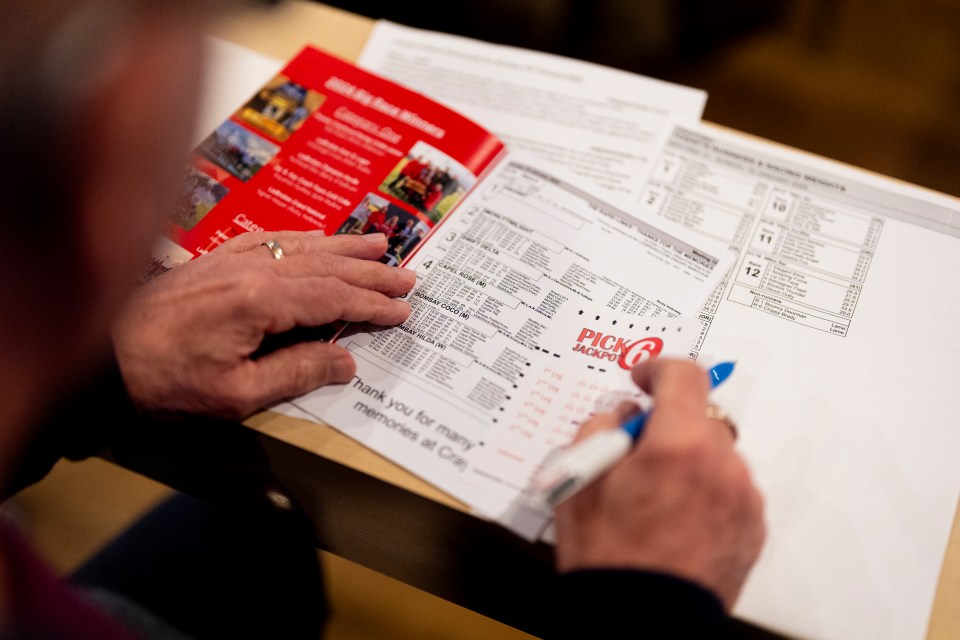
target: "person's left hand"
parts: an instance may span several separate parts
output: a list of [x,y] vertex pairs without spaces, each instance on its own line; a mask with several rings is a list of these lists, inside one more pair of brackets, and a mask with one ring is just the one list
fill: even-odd
[[[153,413],[186,413],[241,420],[259,409],[327,384],[348,382],[355,373],[355,363],[345,348],[318,341],[300,342],[252,359],[266,336],[299,327],[312,327],[340,321],[395,325],[409,317],[410,305],[394,298],[409,291],[415,283],[415,272],[378,263],[388,244],[382,234],[326,236],[307,232],[246,233],[229,240],[218,248],[147,282],[134,293],[112,334],[117,361],[130,397],[139,409]],[[269,239],[278,242],[286,257],[276,260],[262,243]]]

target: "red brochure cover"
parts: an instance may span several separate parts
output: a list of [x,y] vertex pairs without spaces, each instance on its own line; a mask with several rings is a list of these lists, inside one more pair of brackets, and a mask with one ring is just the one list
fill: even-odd
[[233,236],[251,230],[324,230],[327,234],[385,232],[391,240],[383,261],[395,264],[402,260],[457,203],[504,149],[503,143],[476,123],[424,96],[313,47],[305,47],[274,77],[195,148],[190,156],[178,201],[165,234],[167,240],[156,248],[147,278],[206,252]]

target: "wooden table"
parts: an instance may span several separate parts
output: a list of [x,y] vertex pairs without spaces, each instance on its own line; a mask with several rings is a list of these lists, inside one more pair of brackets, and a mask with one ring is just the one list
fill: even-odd
[[[551,574],[552,549],[548,545],[527,543],[499,527],[469,514],[469,508],[330,427],[266,411],[249,419],[240,430],[235,424],[212,422],[151,426],[113,447],[109,457],[121,464],[184,491],[223,501],[269,501],[283,508],[294,504],[312,518],[319,547],[537,636],[549,603],[539,599]],[[280,59],[288,59],[309,42],[349,60],[357,59],[373,27],[373,20],[312,2],[292,0],[273,8],[231,16],[213,27],[212,34]],[[960,520],[956,520],[940,581],[927,640],[960,639]],[[747,633],[756,637],[775,637],[746,624]]]

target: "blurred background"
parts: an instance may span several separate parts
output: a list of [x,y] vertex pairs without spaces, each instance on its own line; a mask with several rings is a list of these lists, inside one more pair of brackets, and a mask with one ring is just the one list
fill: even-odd
[[[704,116],[708,121],[960,197],[960,0],[591,0],[419,0],[414,4],[372,0],[331,0],[325,3],[365,16],[583,59],[703,89],[709,93]],[[167,487],[97,458],[78,463],[62,461],[49,477],[0,507],[0,517],[10,517],[23,527],[56,568],[66,573],[147,509],[171,493]],[[533,640],[530,636],[322,551],[334,613],[326,640]]]
[[415,4],[380,0],[335,0],[325,3],[374,18],[574,57],[704,89],[709,95],[703,119],[960,197],[960,0],[566,0],[459,0],[419,0]]

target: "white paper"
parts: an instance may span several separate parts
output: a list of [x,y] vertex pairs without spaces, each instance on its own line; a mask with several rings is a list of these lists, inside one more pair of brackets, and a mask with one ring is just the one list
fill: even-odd
[[690,244],[687,231],[666,221],[655,227],[587,194],[559,170],[546,171],[530,157],[513,154],[484,179],[421,245],[406,266],[417,270],[418,282],[410,297],[412,317],[399,327],[344,336],[336,341],[353,353],[359,369],[348,385],[322,388],[292,401],[298,408],[335,427],[525,537],[536,538],[546,525],[550,514],[526,508],[528,483],[548,452],[569,442],[578,424],[592,412],[636,391],[629,379],[629,368],[654,341],[664,354],[688,358],[698,337],[699,321],[674,318],[695,312],[728,268],[732,257],[724,245],[704,238]]
[[670,139],[638,204],[645,211],[685,225],[704,236],[726,241],[741,254],[735,268],[701,316],[708,328],[702,349],[737,362],[736,373],[713,397],[737,416],[741,434],[738,445],[750,464],[766,500],[769,540],[734,613],[794,637],[836,640],[907,640],[924,638],[960,489],[960,378],[958,374],[960,290],[952,280],[960,271],[960,203],[842,166],[701,127],[681,127]]
[[[736,373],[712,395],[737,417],[742,435],[739,443],[766,497],[770,538],[734,614],[797,637],[830,640],[909,640],[924,637],[960,487],[959,377],[953,365],[960,357],[960,337],[954,326],[960,292],[951,280],[960,270],[960,206],[957,201],[843,166],[701,127],[687,126],[664,152],[651,151],[651,183],[637,190],[636,206],[736,248],[742,256],[702,310],[704,338],[694,348],[701,356],[737,360]],[[212,38],[216,50],[198,130],[204,136],[282,67],[282,62]],[[316,418],[288,404],[291,415]],[[805,213],[792,215],[800,202]]]
[[358,61],[359,65],[418,91],[461,112],[493,132],[513,150],[524,150],[564,167],[605,190],[606,197],[634,199],[648,174],[651,157],[658,150],[669,121],[698,122],[702,114],[707,93],[696,89],[574,59],[378,21]]

